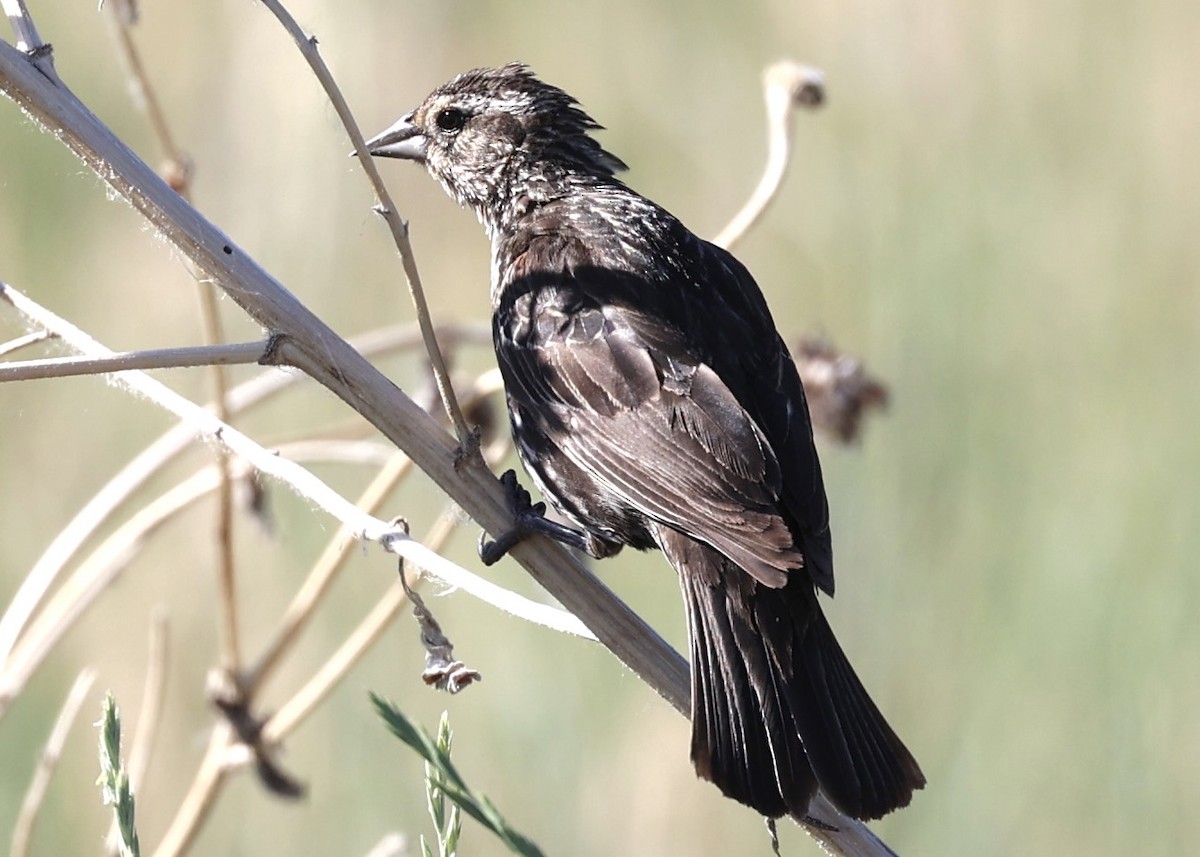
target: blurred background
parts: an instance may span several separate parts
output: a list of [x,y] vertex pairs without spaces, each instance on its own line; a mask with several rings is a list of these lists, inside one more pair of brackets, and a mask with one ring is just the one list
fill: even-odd
[[[892,386],[892,405],[851,449],[823,444],[840,580],[830,619],[869,690],[921,762],[930,783],[911,806],[874,826],[901,854],[1184,854],[1200,835],[1200,575],[1200,442],[1200,158],[1200,117],[1195,92],[1200,5],[1185,1],[960,4],[835,2],[394,3],[290,3],[322,49],[367,135],[381,130],[455,72],[520,58],[576,96],[604,126],[603,143],[631,165],[628,183],[712,236],[756,182],[765,150],[760,74],[768,62],[790,56],[826,70],[828,109],[798,118],[796,161],[777,204],[737,250],[761,283],[785,337],[820,331],[861,357]],[[386,832],[428,833],[419,761],[385,732],[366,700],[372,688],[430,727],[449,709],[460,770],[550,855],[769,853],[760,819],[695,779],[688,760],[688,724],[601,648],[516,621],[463,594],[430,601],[460,655],[486,679],[455,699],[424,688],[416,629],[406,616],[287,745],[283,763],[310,786],[304,803],[284,804],[243,773],[223,792],[193,854],[365,854]],[[268,12],[253,3],[144,3],[136,37],[180,144],[195,158],[195,205],[344,336],[412,317],[393,250],[340,126],[299,54]],[[94,720],[102,689],[112,689],[131,720],[140,700],[150,611],[165,604],[174,638],[164,725],[137,809],[144,848],[157,845],[199,763],[211,724],[202,679],[217,658],[211,505],[165,529],[65,639],[0,723],[0,840],[11,827],[53,717],[78,669],[94,664],[100,675],[51,786],[33,854],[96,853],[109,817],[96,788]],[[195,291],[182,259],[65,150],[6,101],[0,104],[0,276],[119,351],[199,341]],[[172,424],[160,411],[101,380],[81,378],[0,386],[0,605],[6,603],[48,542],[121,465]],[[478,225],[412,164],[382,165],[406,219],[436,318],[486,320],[487,244]],[[245,646],[260,646],[335,524],[282,491],[273,491],[274,536],[242,519],[238,531]],[[155,162],[153,139],[129,94],[104,15],[88,6],[29,3],[66,83],[133,148]],[[261,704],[270,710],[316,667],[395,578],[393,560],[365,550]],[[675,580],[661,557],[622,555],[597,571],[678,647],[685,633]],[[354,416],[311,383],[241,423],[268,445]],[[392,507],[421,533],[442,503],[434,488],[415,478]],[[502,854],[498,841],[468,821],[460,854]],[[328,467],[318,472],[352,497],[367,480],[365,471]],[[196,400],[207,396],[201,371],[156,374]],[[476,529],[467,523],[448,554],[473,569]],[[412,358],[383,364],[402,387],[419,383],[421,367]],[[536,596],[520,569],[506,561],[487,576]],[[818,853],[796,827],[781,826],[785,854]],[[229,300],[222,301],[232,338],[258,335]],[[0,308],[0,342],[26,332],[12,312]],[[469,370],[492,365],[486,348],[464,357]]]

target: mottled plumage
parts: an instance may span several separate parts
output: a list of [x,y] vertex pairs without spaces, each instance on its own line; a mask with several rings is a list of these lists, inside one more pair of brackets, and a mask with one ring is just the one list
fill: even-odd
[[906,804],[925,781],[916,763],[876,709],[842,653],[817,604],[817,587],[832,595],[834,580],[827,505],[802,384],[754,279],[731,254],[693,235],[672,215],[629,189],[615,175],[624,165],[588,135],[599,127],[563,91],[539,81],[522,64],[467,72],[437,89],[414,111],[368,144],[373,154],[420,160],[453,198],[476,212],[492,240],[492,301],[494,338],[518,452],[541,491],[576,528],[592,555],[608,556],[626,546],[661,549],[680,575],[690,628],[693,684],[693,758],[697,771],[727,794],[769,816],[804,815],[818,785],[846,814],[872,819]]

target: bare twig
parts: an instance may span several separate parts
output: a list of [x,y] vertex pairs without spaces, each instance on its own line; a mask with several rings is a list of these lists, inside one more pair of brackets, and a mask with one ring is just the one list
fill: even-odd
[[[218,488],[219,476],[214,467],[200,472],[142,508],[130,521],[107,538],[61,587],[22,636],[0,672],[0,716],[4,712],[60,638],[128,563],[137,549],[155,529],[170,520],[183,509]],[[588,632],[575,617],[557,608],[535,602],[497,586],[442,559],[436,552],[410,540],[404,544],[405,552],[419,552],[427,557],[437,557],[430,573],[447,583],[520,618],[558,630],[588,636]],[[319,460],[336,460],[334,452],[348,445],[328,442],[320,445],[304,444],[319,455]],[[361,444],[350,444],[350,450],[356,458]],[[241,462],[239,476],[249,470],[249,463]],[[428,568],[430,564],[412,560],[420,566]]]
[[155,89],[142,61],[132,35],[132,27],[137,21],[136,11],[130,0],[115,0],[108,4],[112,13],[110,19],[120,58],[126,70],[131,92],[136,103],[143,109],[163,159],[162,174],[170,186],[184,197],[189,198],[193,165],[189,156],[176,144]]
[[[144,373],[135,371],[119,373],[116,377],[119,382],[191,424],[196,433],[221,443],[253,464],[258,471],[282,480],[303,496],[352,526],[358,537],[378,540],[391,535],[393,529],[386,524],[364,514],[308,471],[265,450],[249,437],[225,424],[201,407],[184,398]],[[0,297],[6,300],[29,319],[57,333],[71,346],[88,353],[110,357],[114,354],[77,327],[52,313],[23,294],[0,282]]]
[[388,225],[401,258],[404,275],[422,332],[439,393],[458,440],[460,455],[471,455],[473,433],[467,424],[453,391],[448,370],[436,337],[409,236],[407,223],[400,216],[365,145],[365,140],[346,102],[317,49],[315,37],[308,37],[283,5],[275,0],[261,0],[271,13],[277,18],[294,41],[319,81],[353,143],[355,151],[368,176],[379,203],[376,209]]
[[[161,716],[169,650],[169,629],[164,608],[160,606],[152,612],[149,637],[146,676],[141,704],[126,766],[131,791],[138,795],[144,794],[144,782]],[[106,837],[106,849],[110,857],[119,857],[121,850],[121,839],[117,822],[115,818]]]
[[53,334],[47,331],[39,330],[14,339],[0,345],[0,357],[5,357],[27,347],[43,342],[52,340],[55,338]]
[[[0,666],[6,662],[19,635],[63,568],[114,512],[156,473],[195,441],[195,432],[188,423],[180,423],[150,444],[93,496],[49,545],[26,576],[0,621]],[[256,406],[302,380],[304,375],[271,370],[231,390],[228,402],[229,413],[238,413]],[[403,350],[419,346],[422,342],[419,330],[403,325],[374,331],[353,339],[351,345],[364,356],[376,356],[394,350]],[[460,343],[490,343],[490,331],[482,325],[450,325],[442,327],[441,338],[453,345]]]
[[27,791],[15,824],[10,855],[14,857],[24,857],[28,853],[34,827],[50,781],[60,756],[69,731],[95,679],[95,672],[91,667],[83,669],[76,679],[64,703],[41,755],[33,778]]
[[142,350],[135,352],[118,352],[109,357],[94,358],[82,357],[69,357],[13,362],[0,364],[0,382],[36,380],[134,370],[143,370],[217,365],[256,364],[269,348],[269,340],[242,343]]
[[176,857],[187,850],[213,806],[221,785],[230,771],[229,756],[235,745],[232,728],[222,719],[215,726],[204,757],[186,796],[163,839],[154,853],[154,857]]
[[[132,27],[138,18],[132,0],[120,0],[111,5],[113,31],[136,101],[143,109],[162,153],[164,178],[176,192],[188,200],[193,170],[193,162],[176,144],[153,86],[133,39]],[[221,477],[218,493],[215,536],[217,549],[218,627],[222,667],[236,685],[240,681],[241,655],[233,539],[234,516],[230,456],[225,446],[218,446],[213,450]],[[223,343],[225,338],[214,285],[193,273],[201,316],[202,333],[205,343],[212,345]],[[209,374],[216,415],[222,423],[231,423],[227,405],[229,381],[227,372],[221,365],[213,363]]]
[[822,72],[789,60],[784,60],[769,67],[764,74],[764,90],[767,108],[768,134],[768,154],[764,172],[757,186],[743,207],[712,242],[729,249],[756,223],[778,192],[791,160],[792,125],[791,112],[796,107],[818,108],[824,101],[824,81]]
[[47,43],[43,42],[27,9],[24,0],[0,0],[0,8],[4,9],[16,36],[16,49],[28,55],[33,61],[41,73],[51,80],[57,80],[53,65],[53,60],[51,46]]

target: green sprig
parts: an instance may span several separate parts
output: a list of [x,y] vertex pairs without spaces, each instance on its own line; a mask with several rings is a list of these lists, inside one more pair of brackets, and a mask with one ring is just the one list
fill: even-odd
[[[371,700],[391,732],[425,759],[430,812],[441,838],[447,822],[454,822],[457,813],[452,811],[448,819],[443,806],[435,811],[435,805],[444,797],[496,835],[513,853],[529,857],[545,857],[537,845],[509,826],[505,819],[487,798],[470,790],[450,759],[450,736],[448,720],[444,714],[440,725],[438,740],[434,740],[425,729],[409,720],[391,703],[372,693]],[[452,854],[457,845],[458,833],[455,829],[453,839],[439,840],[439,847],[450,847],[449,851],[442,851],[443,857]],[[422,843],[425,856],[432,857],[427,847]],[[435,788],[438,792],[437,799],[432,795]]]
[[120,857],[140,857],[140,847],[134,818],[134,799],[127,774],[124,769],[120,756],[121,734],[120,714],[112,694],[108,693],[103,704],[102,717],[96,724],[99,728],[99,758],[101,773],[97,781],[101,788],[103,803],[113,806],[120,838]]

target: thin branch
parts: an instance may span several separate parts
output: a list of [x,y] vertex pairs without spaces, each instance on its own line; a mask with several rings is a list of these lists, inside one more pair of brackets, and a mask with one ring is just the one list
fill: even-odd
[[[105,540],[61,587],[23,635],[0,671],[0,717],[61,637],[122,571],[151,534],[181,511],[217,488],[220,478],[214,467],[201,471],[140,509],[134,517]],[[411,561],[448,585],[457,588],[517,617],[563,632],[590,637],[590,632],[572,615],[558,608],[538,603],[497,586],[451,563],[417,542],[407,538],[398,547]],[[327,443],[315,448],[325,460],[331,460],[338,445]],[[236,476],[242,476],[251,469],[247,462],[240,462]],[[340,444],[356,450],[360,444]]]
[[[266,450],[245,434],[222,422],[209,412],[144,373],[135,371],[119,373],[116,377],[117,381],[192,425],[194,432],[224,445],[231,451],[245,458],[259,471],[289,485],[302,496],[351,526],[358,537],[379,540],[392,534],[392,527],[360,512],[356,507],[307,470]],[[55,332],[74,348],[87,353],[111,357],[115,354],[74,325],[51,312],[20,292],[0,281],[0,297],[6,300],[27,318]]]
[[775,197],[782,183],[791,159],[792,131],[792,112],[795,107],[817,108],[825,101],[824,76],[820,71],[789,60],[785,60],[768,67],[764,74],[764,91],[767,109],[768,135],[768,154],[764,171],[757,186],[743,207],[712,242],[729,249],[755,224]]
[[132,29],[137,17],[129,0],[115,0],[109,4],[112,13],[110,19],[119,55],[126,70],[129,84],[134,100],[143,110],[164,161],[162,169],[163,175],[168,184],[185,198],[190,198],[190,183],[193,171],[193,165],[190,158],[175,142],[160,101],[133,39]]
[[[0,665],[5,664],[19,635],[62,570],[117,509],[167,464],[195,442],[195,433],[187,423],[182,423],[169,430],[144,449],[91,498],[52,541],[26,576],[0,621]],[[231,390],[228,401],[229,413],[236,414],[255,407],[306,378],[301,374],[269,370]],[[366,333],[350,341],[356,351],[368,357],[419,346],[422,342],[419,330],[414,331],[410,325],[399,325]],[[441,338],[452,345],[463,343],[491,344],[490,332],[484,325],[442,325]],[[212,412],[216,406],[211,404],[205,407]]]
[[39,759],[37,768],[21,806],[15,825],[10,853],[11,857],[24,857],[28,853],[34,827],[48,787],[69,732],[95,679],[95,670],[89,667],[79,673],[64,703]]
[[158,848],[154,852],[154,857],[176,857],[188,850],[201,826],[213,807],[221,786],[231,769],[229,762],[230,751],[235,745],[232,729],[226,721],[222,720],[215,725],[207,750],[189,790]]
[[[193,162],[175,143],[162,108],[133,38],[132,27],[136,19],[130,0],[112,3],[112,29],[136,101],[143,109],[163,156],[163,175],[168,184],[185,199],[189,199],[190,185],[194,170]],[[236,685],[239,681],[242,666],[236,587],[236,569],[233,543],[234,509],[230,455],[226,447],[218,446],[214,451],[220,477],[215,529],[218,596],[218,634],[222,667]],[[214,285],[193,273],[200,310],[203,339],[209,346],[224,343],[225,337]],[[212,363],[209,374],[216,415],[222,423],[231,423],[227,405],[229,385],[228,374],[220,364]]]
[[0,4],[8,18],[16,36],[16,49],[28,55],[39,69],[48,79],[58,81],[54,70],[51,46],[47,43],[43,42],[27,9],[24,0],[0,0]]
[[47,331],[39,330],[14,339],[0,345],[0,357],[4,357],[30,346],[43,342],[55,339],[54,335]]
[[165,609],[160,606],[152,612],[149,637],[146,676],[141,704],[127,764],[131,786],[135,793],[141,790],[149,763],[161,716],[170,650],[170,633]]
[[196,346],[144,350],[133,352],[115,352],[108,358],[68,357],[0,363],[0,382],[23,381],[109,373],[122,371],[221,365],[255,364],[265,355],[269,346],[269,340],[233,344]]
[[[217,446],[214,451],[220,478],[215,528],[218,599],[218,633],[221,666],[236,684],[242,671],[233,537],[234,517],[230,454],[224,446]],[[144,111],[164,158],[163,177],[184,199],[188,199],[193,169],[192,161],[175,143],[156,93],[133,39],[132,26],[136,18],[129,0],[113,4],[111,19],[118,48],[126,69],[135,98]],[[224,344],[225,338],[214,285],[206,281],[193,270],[204,342],[209,345]],[[221,365],[212,364],[209,373],[216,417],[223,423],[231,423],[227,405],[229,382],[227,373]]]
[[345,100],[318,51],[316,38],[307,36],[283,5],[275,0],[260,0],[279,21],[294,41],[320,83],[347,132],[379,202],[377,210],[389,227],[401,259],[405,278],[421,329],[439,393],[458,440],[461,453],[470,453],[473,434],[464,417],[453,391],[448,370],[436,337],[409,236],[407,223],[401,218],[379,174],[373,158],[366,151],[365,140]]

